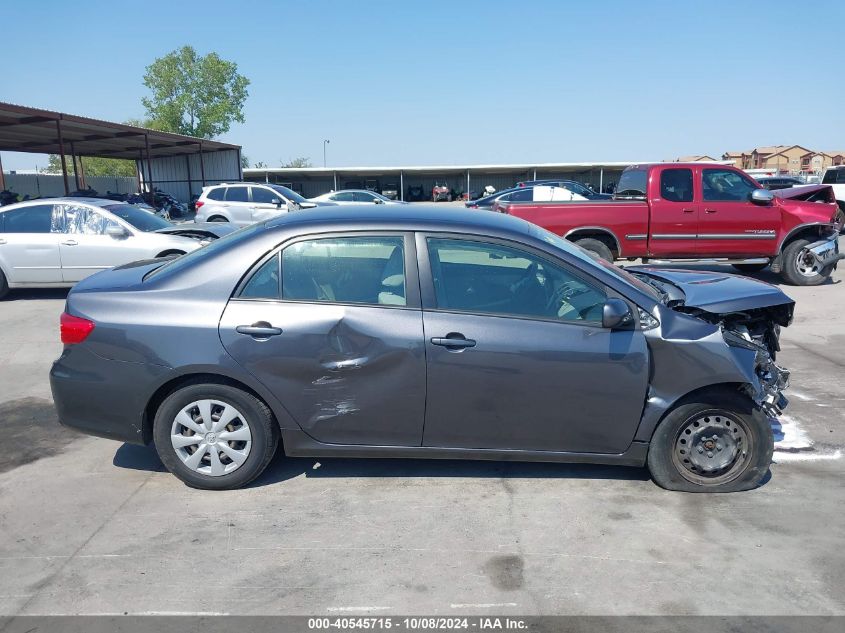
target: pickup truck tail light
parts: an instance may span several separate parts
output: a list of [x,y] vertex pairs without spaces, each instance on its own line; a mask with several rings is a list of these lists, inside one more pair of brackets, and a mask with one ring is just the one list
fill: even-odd
[[95,323],[87,319],[71,315],[65,312],[60,316],[60,331],[62,343],[66,345],[77,344],[83,342],[95,328]]

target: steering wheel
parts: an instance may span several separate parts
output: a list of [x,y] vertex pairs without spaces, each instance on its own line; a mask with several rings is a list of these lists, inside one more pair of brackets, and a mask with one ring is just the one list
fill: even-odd
[[[560,311],[560,307],[564,302],[568,303],[570,299],[589,290],[572,281],[567,281],[552,291],[545,308],[545,312],[552,314],[556,317]],[[557,309],[554,308],[557,303]]]

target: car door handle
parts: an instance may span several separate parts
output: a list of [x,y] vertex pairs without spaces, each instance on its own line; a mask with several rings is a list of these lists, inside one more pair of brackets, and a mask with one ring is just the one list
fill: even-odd
[[78,245],[78,241],[71,239],[61,242],[62,245],[70,246],[74,246]]
[[704,211],[709,214],[716,213],[717,211],[716,209],[710,208],[705,208]]
[[684,212],[682,213],[694,213],[696,209],[692,208],[685,208],[681,210]]
[[459,334],[451,334],[446,337],[434,337],[430,339],[432,344],[449,348],[459,349],[475,347],[476,345],[476,340],[468,339]]
[[264,339],[282,334],[283,329],[271,326],[268,322],[260,321],[250,325],[241,325],[236,327],[236,332],[242,334],[251,336],[257,339]]

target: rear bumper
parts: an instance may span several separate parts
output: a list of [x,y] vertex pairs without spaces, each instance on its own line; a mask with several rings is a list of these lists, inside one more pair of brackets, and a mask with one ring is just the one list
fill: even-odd
[[150,439],[144,428],[144,412],[153,388],[170,369],[161,366],[105,359],[85,349],[84,344],[66,347],[60,358],[55,361],[50,372],[50,383],[59,421],[63,425],[91,435],[137,444],[147,444]]

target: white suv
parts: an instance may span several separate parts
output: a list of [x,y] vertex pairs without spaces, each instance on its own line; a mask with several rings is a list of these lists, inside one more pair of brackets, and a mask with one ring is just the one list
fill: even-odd
[[254,183],[222,183],[218,185],[204,187],[202,193],[196,203],[196,222],[228,222],[241,226],[263,221],[290,211],[318,206],[288,188],[276,184]]
[[834,192],[839,208],[836,218],[840,224],[845,224],[845,165],[829,167],[826,169],[822,178],[821,184],[830,185]]

